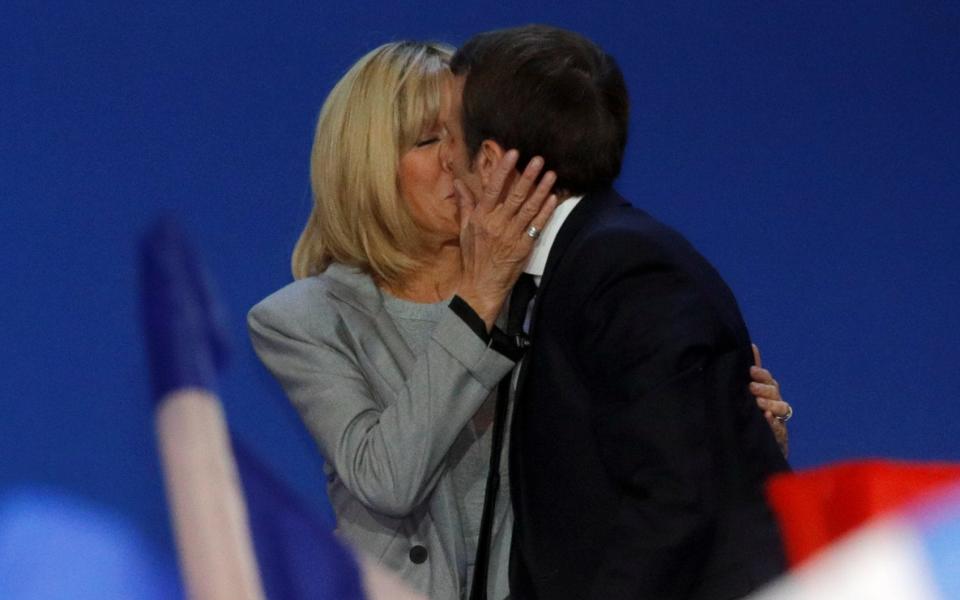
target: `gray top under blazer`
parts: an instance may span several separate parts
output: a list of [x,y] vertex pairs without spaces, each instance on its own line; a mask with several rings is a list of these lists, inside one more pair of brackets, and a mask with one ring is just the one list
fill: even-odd
[[[459,509],[445,460],[452,444],[502,377],[509,373],[515,362],[488,346],[451,308],[445,311],[421,354],[415,356],[383,305],[383,295],[369,276],[353,268],[333,263],[322,275],[295,281],[255,305],[247,319],[256,353],[278,380],[306,424],[324,455],[329,497],[337,518],[337,532],[355,547],[366,552],[434,600],[457,599],[465,596],[466,551],[461,531]],[[490,577],[492,598],[506,597],[507,565],[510,523],[501,521],[495,528],[506,535],[495,535]]]

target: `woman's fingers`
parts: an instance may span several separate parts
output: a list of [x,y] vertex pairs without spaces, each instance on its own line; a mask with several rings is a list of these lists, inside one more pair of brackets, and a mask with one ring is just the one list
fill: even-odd
[[515,214],[511,216],[505,225],[505,231],[507,235],[514,236],[527,232],[532,225],[541,231],[547,222],[533,222],[540,217],[544,205],[550,196],[552,188],[556,180],[556,174],[552,171],[548,171],[541,179],[534,190],[530,192]]
[[758,395],[755,399],[758,407],[765,411],[770,413],[775,417],[784,422],[792,412],[790,405],[786,401],[769,399]]
[[750,368],[751,382],[748,389],[756,398],[759,407],[772,413],[774,417],[786,417],[791,411],[789,404],[783,400],[779,385],[768,370],[754,366]]
[[539,155],[530,160],[522,173],[514,181],[503,203],[503,209],[507,218],[509,218],[516,214],[525,204],[528,199],[529,193],[541,171],[544,165],[543,159]]
[[755,367],[751,367],[751,377],[753,381],[749,384],[749,390],[756,398],[759,407],[770,412],[776,417],[786,417],[790,412],[790,405],[782,398],[779,386],[776,381],[767,370]]
[[463,182],[459,180],[454,180],[454,184],[458,197],[458,203],[460,211],[459,217],[461,232],[468,226],[471,217],[475,208],[475,201],[471,193]]
[[[536,240],[542,230],[553,213],[558,203],[558,197],[554,194],[550,194],[546,201],[542,203],[538,212],[528,224],[525,229],[523,235],[524,240],[531,246]],[[535,228],[536,232],[532,232]]]
[[496,208],[507,180],[514,169],[519,155],[518,151],[511,149],[504,154],[495,166],[490,179],[489,185],[485,186],[482,196],[477,204],[477,208],[485,212],[490,212]]
[[762,368],[762,363],[759,349],[756,345],[752,344],[755,365],[750,368],[751,383],[749,385],[750,392],[756,397],[756,402],[759,408],[764,411],[764,417],[773,432],[778,445],[784,457],[788,457],[789,449],[788,431],[785,422],[792,411],[788,403],[782,399],[778,383],[767,369]]
[[755,396],[771,400],[782,400],[778,387],[773,385],[761,383],[754,381],[749,384],[750,391]]
[[775,415],[768,411],[764,416],[774,435],[777,443],[784,457],[788,459],[789,451],[789,438],[787,429],[785,424],[777,419]]
[[755,382],[772,385],[778,385],[772,374],[769,370],[760,367],[754,366],[750,368],[751,379]]
[[782,400],[769,398],[761,396],[754,396],[758,407],[771,412],[776,416],[783,417],[789,412],[789,404]]

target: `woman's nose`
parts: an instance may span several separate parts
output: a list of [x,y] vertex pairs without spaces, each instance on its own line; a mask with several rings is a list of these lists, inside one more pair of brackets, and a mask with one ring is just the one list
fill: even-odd
[[440,146],[439,158],[443,169],[448,172],[452,172],[452,163],[449,140],[442,140]]

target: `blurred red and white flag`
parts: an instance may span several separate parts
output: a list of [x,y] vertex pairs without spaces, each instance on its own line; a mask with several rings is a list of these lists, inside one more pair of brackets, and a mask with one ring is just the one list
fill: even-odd
[[783,578],[752,596],[750,600],[809,600],[829,598],[848,600],[960,600],[960,465],[942,464],[915,464],[878,461],[868,461],[839,465],[786,476],[771,483],[769,495],[782,526],[791,560],[799,564]]

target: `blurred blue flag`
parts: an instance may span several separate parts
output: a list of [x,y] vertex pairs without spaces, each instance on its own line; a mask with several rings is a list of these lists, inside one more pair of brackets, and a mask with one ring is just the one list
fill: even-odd
[[[164,217],[147,232],[141,247],[141,284],[144,324],[155,400],[159,407],[170,393],[181,389],[199,388],[216,393],[218,377],[226,363],[228,351],[226,319],[214,292],[212,281],[183,230],[175,220]],[[312,513],[235,437],[232,441],[234,456],[240,475],[261,578],[267,596],[274,600],[328,599],[351,600],[364,598],[360,577],[355,559],[335,538],[322,519]]]
[[212,282],[182,228],[172,217],[165,217],[157,220],[142,239],[140,272],[142,311],[154,400],[159,403],[172,391],[185,388],[201,388],[216,394],[218,376],[226,364],[228,352],[228,341],[226,320],[222,306],[216,299]]
[[353,556],[334,539],[330,531],[322,525],[323,521],[294,496],[279,480],[240,443],[234,438],[234,451],[246,498],[249,518],[262,579],[268,597],[275,600],[328,599],[358,600],[364,597],[356,562]]

